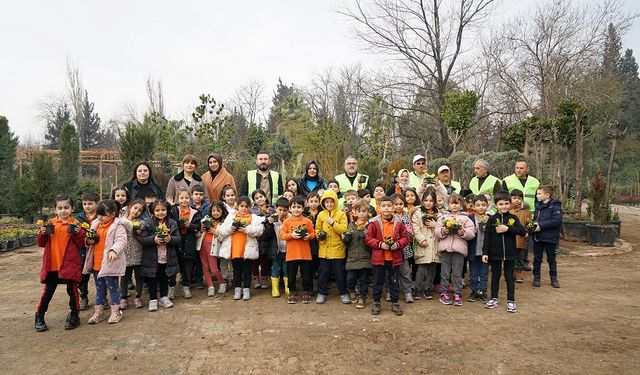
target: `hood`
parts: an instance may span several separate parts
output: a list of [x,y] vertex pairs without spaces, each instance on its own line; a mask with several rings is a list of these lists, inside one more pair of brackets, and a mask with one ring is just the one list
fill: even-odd
[[546,204],[542,202],[536,202],[536,207],[539,211],[540,210],[547,207],[555,207],[560,209],[561,210],[562,210],[561,203],[559,200],[555,200],[553,199],[546,203]]
[[320,201],[320,205],[324,210],[324,200],[329,198],[333,199],[335,203],[334,208],[335,209],[331,210],[332,214],[337,210],[338,210],[338,198],[336,192],[331,189],[327,189],[322,195]]

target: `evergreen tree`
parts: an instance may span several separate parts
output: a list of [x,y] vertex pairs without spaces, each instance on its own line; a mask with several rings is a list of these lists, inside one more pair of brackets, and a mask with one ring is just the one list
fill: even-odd
[[604,49],[602,69],[606,73],[617,75],[619,72],[621,56],[621,39],[614,25],[610,23],[607,30],[606,38],[604,44]]
[[13,209],[11,206],[12,199],[10,199],[11,187],[11,182],[16,178],[15,167],[16,152],[18,144],[18,138],[10,130],[7,118],[0,115],[0,181],[3,181],[0,184],[0,213],[6,213]]
[[640,79],[638,75],[638,65],[634,57],[632,49],[627,49],[620,62],[620,67],[622,91],[621,106],[621,125],[623,129],[626,128],[633,132],[640,133]]
[[281,114],[278,109],[282,103],[285,103],[290,96],[295,94],[296,90],[294,89],[293,85],[289,86],[283,84],[281,79],[279,77],[277,86],[276,91],[272,100],[273,105],[270,112],[269,117],[267,121],[267,134],[274,134],[277,129],[277,125],[282,119]]
[[32,198],[36,203],[42,213],[42,208],[46,205],[52,205],[56,190],[56,177],[55,173],[51,173],[54,171],[54,165],[52,157],[46,153],[40,153],[33,156],[34,157],[31,168],[31,179],[33,183],[33,194]]
[[62,128],[60,135],[60,159],[59,170],[57,175],[58,187],[59,192],[73,197],[77,192],[80,167],[79,154],[79,142],[75,127],[68,123]]
[[149,125],[149,121],[145,120],[143,123],[135,122],[127,122],[123,130],[119,130],[119,141],[120,155],[122,162],[122,170],[126,177],[131,171],[136,163],[140,161],[148,161],[153,160],[154,152],[156,144],[156,131]]
[[71,113],[66,103],[58,106],[58,107],[53,118],[48,120],[46,125],[45,136],[45,147],[49,149],[58,149],[60,144],[60,134],[62,129],[66,123],[70,123],[71,119]]
[[257,124],[250,124],[247,130],[245,141],[245,146],[248,151],[249,155],[256,155],[260,151],[265,140],[265,134],[264,130],[261,125]]
[[84,123],[84,129],[81,141],[81,148],[85,150],[97,148],[102,146],[103,137],[103,133],[101,129],[101,120],[98,114],[94,112],[94,103],[90,102],[88,97],[88,93],[85,89],[85,93],[82,107]]

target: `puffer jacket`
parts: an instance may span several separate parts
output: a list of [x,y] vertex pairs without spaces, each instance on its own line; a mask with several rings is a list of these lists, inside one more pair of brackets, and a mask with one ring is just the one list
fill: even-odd
[[[435,229],[435,234],[440,241],[438,247],[440,252],[456,252],[466,257],[468,253],[468,246],[467,242],[475,237],[475,226],[468,216],[461,214],[455,214],[447,212],[438,219],[436,228]],[[463,236],[460,236],[456,233],[451,233],[445,234],[443,231],[445,228],[444,224],[446,220],[452,218],[462,223]]]
[[[189,224],[187,231],[183,236],[181,233],[181,243],[178,249],[182,258],[195,260],[199,259],[199,255],[197,245],[200,234],[201,222],[202,216],[198,210],[190,208],[190,215],[188,220]],[[178,223],[180,223],[180,209],[178,205],[172,207],[171,214],[173,219]],[[179,230],[182,230],[179,225]]]
[[[105,241],[104,251],[101,262],[101,268],[97,277],[114,276],[124,276],[126,268],[126,257],[125,253],[127,246],[127,230],[121,219],[116,217],[108,230],[105,238],[100,238],[99,241]],[[83,273],[87,274],[91,272],[94,264],[94,245],[88,247],[83,270]],[[113,261],[108,261],[108,255],[111,250],[115,251],[117,258]],[[95,220],[90,228],[94,230],[99,226],[99,221]]]
[[[251,213],[251,224],[247,225],[245,229],[247,236],[247,240],[244,253],[244,259],[258,259],[259,255],[258,238],[262,235],[264,228],[263,222],[265,218]],[[237,212],[235,211],[228,215],[219,228],[218,231],[221,242],[219,248],[219,257],[226,259],[231,259],[231,235],[233,232],[232,224]]]
[[552,200],[547,203],[539,202],[536,203],[536,208],[534,214],[534,219],[540,227],[541,231],[534,234],[534,241],[538,242],[542,242],[555,244],[559,243],[560,235],[560,231],[563,219],[563,214],[561,202],[557,200]]
[[[416,264],[441,263],[441,258],[440,253],[438,250],[438,239],[435,233],[435,228],[430,228],[425,225],[422,218],[425,213],[424,213],[422,209],[417,209],[412,218],[415,239],[414,254],[414,260]],[[428,245],[424,246],[419,245],[426,240]]]
[[349,241],[345,241],[348,247],[347,256],[346,270],[372,269],[371,260],[371,250],[367,247],[365,242],[366,226],[362,229],[358,229],[358,226],[353,222],[348,225],[348,229],[352,232],[352,239]]
[[[82,278],[82,267],[83,267],[80,249],[84,246],[85,232],[82,228],[78,233],[72,235],[67,244],[60,268],[58,272],[58,277],[63,280],[67,280],[80,282]],[[50,270],[51,246],[50,238],[54,234],[45,234],[38,231],[37,238],[37,245],[44,248],[40,276],[40,282],[45,283],[46,278]]]
[[[338,208],[338,198],[336,193],[332,189],[327,189],[321,196],[320,204],[323,209],[318,215],[316,221],[316,236],[319,231],[324,231],[326,234],[326,240],[319,240],[319,246],[318,257],[328,259],[342,259],[346,258],[346,247],[341,239],[341,235],[347,230],[347,221],[346,214]],[[324,205],[325,199],[333,199],[335,204],[331,211],[324,209]],[[334,222],[332,226],[325,221],[329,217],[333,218]]]
[[[385,266],[385,251],[380,247],[384,243],[383,226],[382,217],[379,215],[369,220],[370,221],[366,232],[365,243],[372,249],[371,264],[375,266]],[[398,246],[397,250],[391,250],[392,258],[392,266],[400,266],[403,262],[403,255],[401,249],[409,244],[409,238],[406,227],[399,216],[393,214],[393,240]]]
[[275,228],[273,223],[269,222],[268,218],[274,213],[276,212],[274,207],[269,205],[266,213],[261,212],[260,208],[256,205],[254,205],[251,210],[252,213],[256,215],[264,218],[263,223],[264,227],[262,235],[258,239],[259,255],[266,255],[271,254],[276,251],[274,251],[274,247],[277,247],[276,238]]
[[[139,238],[143,246],[143,251],[141,263],[141,275],[145,277],[156,278],[158,260],[157,245],[154,240],[157,226],[157,221],[151,217],[146,223]],[[169,234],[171,238],[170,242],[166,244],[167,252],[167,261],[165,271],[166,276],[176,275],[179,271],[177,252],[176,248],[180,246],[181,238],[177,223],[172,218],[167,218],[165,223],[169,230]]]
[[[142,245],[140,242],[138,234],[134,233],[133,222],[125,218],[121,218],[121,222],[127,231],[127,248],[125,249],[126,267],[136,266],[140,265],[142,256]],[[140,223],[139,227],[140,232],[145,224],[146,225],[145,221],[140,219],[135,220]]]

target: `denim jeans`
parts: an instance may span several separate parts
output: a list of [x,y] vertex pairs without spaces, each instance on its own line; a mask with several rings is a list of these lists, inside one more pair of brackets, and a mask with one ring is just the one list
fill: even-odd
[[533,271],[534,277],[540,278],[541,272],[541,266],[544,254],[546,253],[547,259],[549,266],[549,275],[552,277],[557,277],[557,270],[556,255],[555,250],[557,245],[556,244],[541,242],[534,242],[534,264]]
[[348,294],[346,283],[346,273],[345,269],[346,263],[346,259],[332,259],[320,258],[318,282],[318,294],[328,295],[327,288],[330,274],[333,274],[336,281],[337,286],[340,295]]
[[380,302],[381,297],[384,285],[386,280],[389,288],[391,303],[397,303],[399,299],[399,282],[398,280],[399,266],[393,266],[392,261],[385,261],[385,266],[374,266],[373,272],[374,274],[374,285],[373,298],[374,302]]
[[282,275],[284,277],[288,277],[286,259],[286,252],[279,252],[273,260],[271,270],[271,277],[278,278]]
[[355,290],[356,283],[358,285],[358,294],[362,297],[366,297],[368,293],[369,284],[369,280],[371,272],[371,269],[363,268],[364,269],[352,270],[347,271],[347,286],[349,291]]
[[104,305],[105,301],[106,301],[107,291],[109,292],[111,299],[111,304],[120,304],[120,293],[117,276],[108,276],[98,277],[98,272],[93,270],[94,279],[96,286],[96,305]]
[[476,292],[480,291],[486,293],[488,284],[488,271],[489,265],[482,262],[482,256],[474,256],[469,258],[469,263],[471,283],[471,288],[472,292]]

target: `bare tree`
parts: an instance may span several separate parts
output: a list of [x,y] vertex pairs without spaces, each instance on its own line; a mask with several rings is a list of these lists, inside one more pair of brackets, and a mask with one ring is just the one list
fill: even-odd
[[[84,139],[85,129],[84,110],[84,98],[85,92],[78,68],[74,65],[70,59],[67,59],[66,65],[67,69],[67,85],[68,99],[71,106],[73,117],[78,135],[78,139]],[[80,142],[80,150],[82,150],[82,142]]]
[[163,81],[159,80],[155,81],[152,77],[148,77],[146,81],[146,87],[147,97],[149,101],[149,113],[156,113],[162,117],[165,115],[164,108],[164,102],[162,82]]
[[264,112],[267,106],[267,100],[264,95],[265,93],[264,85],[262,82],[251,80],[237,89],[233,101],[240,114],[245,117],[249,124],[253,124],[264,123]]
[[454,1],[394,0],[372,0],[365,5],[362,0],[356,0],[355,5],[347,7],[341,12],[355,22],[355,34],[371,51],[384,53],[393,57],[404,69],[394,69],[394,76],[391,81],[393,87],[414,95],[419,91],[432,97],[432,106],[420,108],[425,114],[433,119],[439,132],[440,142],[435,146],[441,155],[448,155],[452,149],[447,129],[440,115],[445,93],[451,81],[456,79],[458,62],[464,52],[463,43],[467,32],[479,26],[490,13],[494,0],[458,0]]

